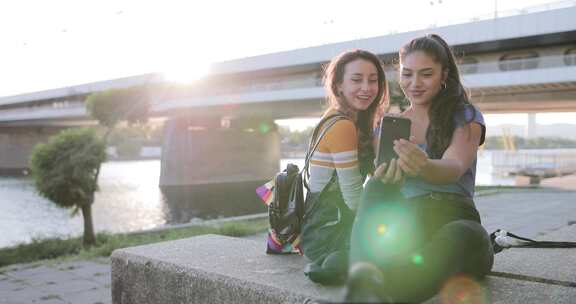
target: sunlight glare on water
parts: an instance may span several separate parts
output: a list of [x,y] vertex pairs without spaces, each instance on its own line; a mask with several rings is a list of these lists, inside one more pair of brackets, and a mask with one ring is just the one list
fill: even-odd
[[[95,202],[93,206],[93,218],[96,231],[124,232],[152,228],[165,223],[165,212],[158,181],[160,170],[160,162],[156,160],[147,161],[109,162],[103,164],[99,181],[100,191],[96,193]],[[29,242],[34,238],[61,237],[82,234],[83,224],[81,214],[71,217],[69,209],[60,208],[48,200],[39,196],[36,192],[31,179],[0,177],[0,205],[2,209],[0,216],[0,231],[5,232],[0,235],[0,247],[12,245],[21,242]]]

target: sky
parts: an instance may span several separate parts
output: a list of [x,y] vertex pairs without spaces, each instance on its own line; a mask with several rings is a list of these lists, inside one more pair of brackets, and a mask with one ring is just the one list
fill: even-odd
[[489,1],[467,0],[404,0],[400,1],[366,0],[345,1],[329,0],[299,0],[283,1],[259,0],[227,1],[223,0],[193,1],[102,0],[98,1],[76,0],[15,0],[0,2],[0,49],[2,53],[0,60],[0,97],[152,72],[164,72],[170,79],[183,80],[198,77],[207,71],[210,63],[214,62],[312,46],[425,28],[435,24],[439,25],[469,21],[476,17],[485,18],[493,16],[496,7],[501,16],[524,7],[559,2],[547,0],[499,0]]

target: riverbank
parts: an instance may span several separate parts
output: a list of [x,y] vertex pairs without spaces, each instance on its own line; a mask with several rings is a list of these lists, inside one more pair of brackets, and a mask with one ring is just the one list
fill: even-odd
[[[158,184],[161,164],[157,159],[146,161],[117,161],[104,163],[100,171],[99,184],[99,191],[95,193],[95,199],[92,209],[94,228],[97,233],[125,233],[169,225],[193,222],[210,219],[222,218],[266,212],[265,206],[255,192],[255,188],[263,184],[258,182],[235,185],[231,187],[214,185],[210,187],[201,187],[201,192],[194,191],[199,186],[166,187],[160,188]],[[80,236],[83,231],[83,220],[81,214],[71,215],[71,210],[61,208],[37,193],[31,178],[20,178],[0,177],[0,205],[3,209],[0,213],[0,248],[16,245],[20,243],[30,243],[33,239],[46,238],[66,238]]]
[[[187,237],[207,233],[221,234],[232,236],[242,236],[264,231],[268,225],[266,213],[209,220],[194,219],[191,223],[162,225],[155,228],[122,233],[101,232],[97,233],[97,246],[89,249],[82,249],[82,241],[80,237],[59,237],[35,238],[28,242],[12,246],[0,248],[0,267],[17,263],[26,263],[46,259],[63,258],[77,256],[89,258],[109,255],[114,249],[131,246]],[[476,186],[476,197],[480,197],[506,193],[517,193],[541,188],[538,186],[526,186],[522,187],[510,186]],[[567,176],[544,182],[547,186],[560,184],[569,189],[571,185],[576,191],[576,176]]]
[[[32,303],[36,302],[49,303],[111,303],[111,277],[110,262],[108,258],[95,255],[85,255],[77,254],[50,260],[45,260],[24,264],[16,264],[0,268],[0,303]],[[561,240],[548,235],[567,228],[576,222],[576,206],[573,202],[576,192],[546,187],[515,189],[511,187],[493,187],[492,189],[478,188],[478,194],[485,193],[475,198],[483,224],[489,232],[499,229],[504,229],[513,233],[531,238],[540,237],[545,240]],[[265,252],[265,234],[261,232],[244,237],[258,241],[261,251]],[[268,225],[266,217],[261,219],[264,228]],[[168,240],[159,238],[155,241],[163,241]],[[500,254],[496,257],[500,261]]]
[[129,233],[116,234],[102,233],[97,234],[95,246],[84,248],[80,237],[68,238],[55,238],[35,240],[31,243],[0,249],[0,267],[14,264],[35,262],[44,260],[89,259],[100,257],[108,257],[116,249],[184,238],[205,234],[216,234],[240,237],[264,232],[268,227],[268,219],[266,214],[246,216],[217,220],[211,220],[198,223],[176,225]]

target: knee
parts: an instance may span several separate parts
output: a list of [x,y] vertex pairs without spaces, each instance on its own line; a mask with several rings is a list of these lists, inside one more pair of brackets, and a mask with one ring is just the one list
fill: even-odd
[[468,263],[463,264],[463,271],[478,278],[484,277],[492,268],[494,260],[494,255],[492,246],[489,235],[483,227],[478,222],[462,220],[448,224],[446,228],[452,232],[451,235],[456,236],[457,241],[454,243],[458,246],[462,247]]
[[481,227],[479,224],[466,220],[456,220],[458,221],[453,221],[446,224],[437,232],[440,234],[446,234],[454,236],[461,236],[467,238],[479,233],[477,225]]
[[476,248],[478,249],[490,246],[490,240],[489,236],[483,227],[479,223],[468,220],[457,220],[449,223],[443,226],[436,234],[441,237],[443,236],[453,240],[457,243],[468,248]]

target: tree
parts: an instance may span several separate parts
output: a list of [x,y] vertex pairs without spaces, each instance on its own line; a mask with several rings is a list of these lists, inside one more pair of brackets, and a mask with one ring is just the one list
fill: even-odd
[[390,81],[389,83],[390,105],[393,106],[398,107],[399,111],[403,111],[409,107],[409,103],[400,87],[399,83],[396,81]]
[[[99,122],[99,124],[107,128],[107,130],[103,138],[104,143],[107,144],[109,136],[119,122],[126,121],[130,124],[135,124],[147,122],[150,103],[147,95],[147,91],[145,87],[132,87],[121,89],[110,89],[105,91],[92,93],[86,99],[85,104],[88,112],[91,117]],[[96,173],[96,179],[99,174],[99,167]]]
[[118,127],[113,130],[110,134],[108,140],[108,144],[116,147],[116,152],[119,157],[130,158],[138,156],[140,152],[143,145],[147,138],[147,131],[146,127],[141,125],[133,126]]
[[126,121],[130,124],[143,123],[147,122],[149,107],[149,102],[147,97],[145,88],[133,87],[135,88],[114,89],[93,93],[87,97],[86,102],[87,110],[91,117],[98,121],[100,125],[107,127],[110,131],[121,121]]
[[83,243],[87,246],[95,244],[95,236],[91,212],[91,207],[94,201],[94,195],[98,188],[97,179],[99,168],[106,158],[104,141],[97,137],[94,129],[67,129],[54,136],[45,144],[36,145],[33,149],[30,166],[37,191],[43,196],[60,206],[66,208],[74,208],[73,215],[80,210],[83,216],[84,226]]
[[47,144],[40,144],[35,147],[32,154],[30,166],[37,191],[43,196],[65,208],[74,208],[73,214],[81,210],[84,220],[84,244],[88,246],[95,244],[95,237],[91,212],[91,207],[94,201],[94,195],[98,188],[98,178],[102,162],[106,159],[105,149],[108,137],[116,125],[123,120],[133,123],[142,123],[147,121],[149,105],[148,100],[144,95],[147,91],[143,88],[132,88],[108,90],[91,94],[86,100],[87,112],[102,125],[108,129],[102,138],[98,137],[94,129],[68,129],[51,138]]

